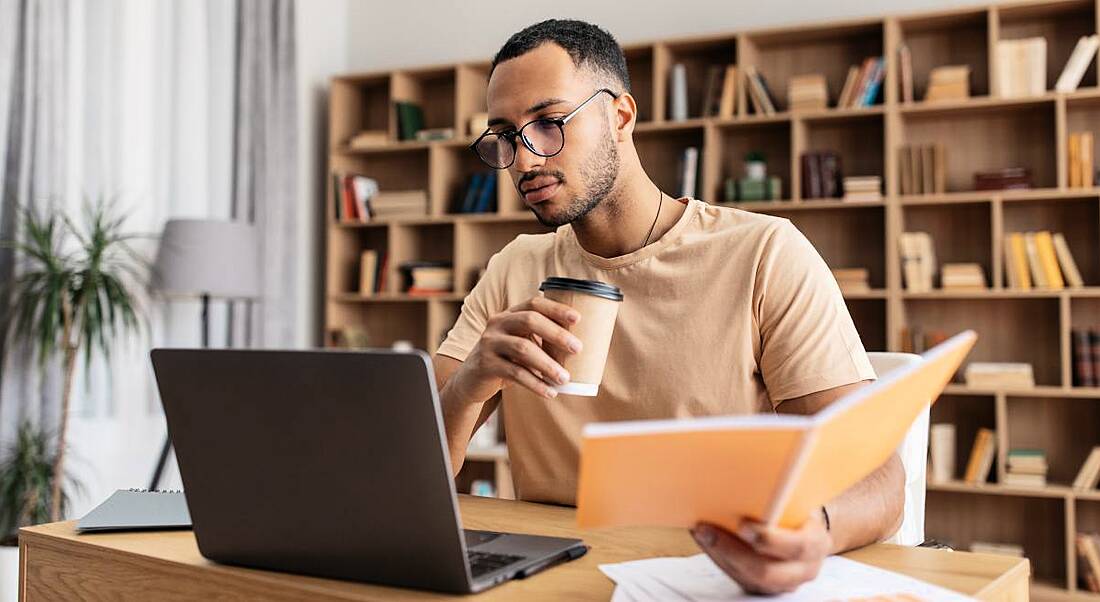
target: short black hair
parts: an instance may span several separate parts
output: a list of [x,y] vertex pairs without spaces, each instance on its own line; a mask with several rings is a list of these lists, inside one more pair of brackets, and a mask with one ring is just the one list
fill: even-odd
[[622,48],[610,33],[596,25],[579,20],[565,19],[549,19],[527,27],[511,36],[497,53],[492,62],[490,76],[498,64],[523,55],[548,42],[553,42],[568,52],[576,67],[586,66],[601,75],[609,77],[622,87],[617,93],[630,92],[630,80]]

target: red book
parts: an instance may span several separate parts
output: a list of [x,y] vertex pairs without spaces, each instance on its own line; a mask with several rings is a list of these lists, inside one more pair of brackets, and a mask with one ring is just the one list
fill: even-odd
[[343,193],[344,197],[345,219],[351,221],[362,220],[362,216],[360,216],[357,207],[354,190],[351,177],[345,176],[342,182]]
[[1092,387],[1097,385],[1096,376],[1094,369],[1094,362],[1092,345],[1089,332],[1085,330],[1071,329],[1073,365],[1073,386]]

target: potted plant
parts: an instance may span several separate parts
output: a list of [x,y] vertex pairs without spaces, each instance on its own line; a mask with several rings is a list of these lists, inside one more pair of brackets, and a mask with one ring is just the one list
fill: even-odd
[[5,288],[9,308],[3,317],[3,332],[13,344],[33,349],[40,369],[46,370],[60,353],[63,386],[57,430],[49,432],[28,424],[21,425],[16,441],[10,450],[0,450],[0,546],[15,544],[19,527],[61,519],[67,500],[66,485],[77,486],[71,479],[65,479],[66,439],[76,363],[82,355],[86,368],[97,350],[108,358],[114,337],[129,332],[142,332],[144,319],[139,317],[138,292],[145,287],[149,263],[132,249],[129,242],[142,236],[123,232],[124,214],[115,212],[113,204],[101,201],[85,203],[80,227],[58,210],[43,215],[32,209],[20,209],[20,239],[5,245],[15,250],[20,274]]

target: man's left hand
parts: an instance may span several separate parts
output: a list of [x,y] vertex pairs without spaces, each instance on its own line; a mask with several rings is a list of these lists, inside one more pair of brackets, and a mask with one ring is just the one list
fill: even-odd
[[774,594],[793,591],[802,584],[816,577],[824,560],[832,552],[833,542],[820,513],[814,513],[799,530],[770,528],[755,522],[743,521],[735,534],[713,525],[702,523],[692,529],[692,534],[698,544],[719,567],[750,594]]

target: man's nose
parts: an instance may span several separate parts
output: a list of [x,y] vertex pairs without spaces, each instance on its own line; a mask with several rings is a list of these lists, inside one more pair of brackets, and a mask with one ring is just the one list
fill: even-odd
[[522,141],[517,138],[516,143],[516,155],[514,165],[515,169],[522,175],[542,166],[545,164],[546,158],[536,154],[524,145]]

